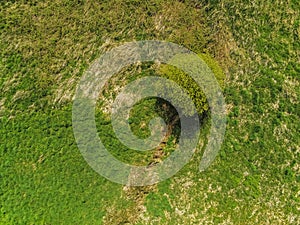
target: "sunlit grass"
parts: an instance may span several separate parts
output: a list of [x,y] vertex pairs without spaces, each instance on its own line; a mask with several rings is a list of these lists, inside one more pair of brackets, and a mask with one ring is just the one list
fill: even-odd
[[[0,3],[0,138],[0,224],[236,224],[300,224],[299,212],[299,116],[300,30],[299,1],[258,1],[200,1],[170,1],[154,0],[149,2],[122,0],[104,1],[8,1]],[[76,86],[84,70],[103,52],[126,41],[149,39],[167,40],[180,44],[198,53],[209,53],[221,66],[226,73],[224,93],[227,102],[228,120],[227,130],[223,146],[215,162],[204,173],[198,173],[198,167],[205,142],[201,142],[192,161],[181,170],[176,176],[153,187],[128,190],[124,191],[122,186],[110,182],[96,174],[83,159],[73,137],[71,116],[72,98]],[[134,121],[134,132],[140,131],[141,136],[147,136],[148,128],[141,125],[152,116],[147,114]],[[119,157],[126,161],[134,160],[138,163],[150,163],[152,154],[134,157],[124,154]],[[98,118],[104,127],[109,125],[106,114],[101,114]],[[209,120],[202,129],[201,137],[204,141],[209,128]],[[136,107],[136,116],[141,107],[147,107],[142,104]],[[114,146],[115,142],[107,138],[107,142]]]

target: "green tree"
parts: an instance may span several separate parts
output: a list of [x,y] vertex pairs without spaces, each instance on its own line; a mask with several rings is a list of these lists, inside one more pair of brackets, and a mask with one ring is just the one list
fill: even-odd
[[[206,97],[203,91],[190,75],[187,74],[173,65],[164,64],[160,66],[159,74],[163,77],[175,81],[178,85],[182,87],[193,101],[198,114],[202,115],[209,110],[209,105],[207,101]],[[207,65],[213,73],[219,84],[221,88],[223,88],[225,79],[225,75],[220,67],[214,59],[210,55],[206,54],[197,54]],[[179,93],[175,93],[172,95],[175,99],[175,102],[184,110],[183,113],[184,115],[189,116],[193,114],[188,106],[185,98]],[[185,55],[184,57],[179,56],[183,63],[193,63],[194,56],[190,57]],[[193,67],[193,64],[190,65]],[[162,85],[166,86],[165,84]]]

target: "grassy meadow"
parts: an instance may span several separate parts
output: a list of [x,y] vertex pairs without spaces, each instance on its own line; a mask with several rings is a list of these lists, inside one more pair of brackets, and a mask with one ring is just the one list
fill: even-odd
[[[148,1],[130,0],[55,0],[51,1],[41,0],[17,1],[0,1],[0,212],[0,224],[106,224],[110,225],[127,224],[184,224],[300,224],[300,107],[299,103],[300,91],[300,2],[296,0],[237,0],[233,1],[199,0],[152,0]],[[77,147],[72,128],[72,98],[81,76],[91,63],[107,50],[133,40],[164,40],[179,44],[197,53],[211,57],[215,65],[219,65],[225,75],[224,91],[227,107],[227,129],[222,147],[216,159],[205,172],[199,173],[198,169],[210,125],[208,116],[204,118],[199,145],[192,160],[172,178],[152,186],[140,187],[128,187],[110,182],[93,171],[85,161]],[[151,64],[134,65],[111,79],[98,103],[96,112],[99,135],[112,154],[123,161],[135,164],[147,164],[155,161],[154,152],[138,153],[121,145],[114,135],[106,108],[121,87],[131,80],[158,72]],[[150,134],[145,124],[156,114],[168,119],[168,114],[159,108],[155,99],[147,99],[134,107],[131,115],[132,131],[142,138]],[[161,155],[161,160],[175,149],[176,131],[168,137]]]

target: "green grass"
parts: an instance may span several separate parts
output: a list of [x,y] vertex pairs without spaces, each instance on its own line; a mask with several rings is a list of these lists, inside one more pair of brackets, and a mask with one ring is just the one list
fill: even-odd
[[30,224],[34,223],[51,224],[59,224],[63,222],[72,223],[98,224],[106,213],[107,203],[112,201],[118,204],[128,204],[120,199],[121,191],[120,185],[113,184],[98,175],[86,164],[77,148],[73,135],[71,120],[71,104],[59,110],[48,110],[32,113],[25,113],[19,114],[14,118],[9,119],[1,118],[1,137],[6,141],[1,144],[1,193],[0,197],[1,207],[1,224]]
[[[299,104],[300,88],[299,84],[300,20],[299,16],[300,2],[295,0],[276,1],[233,1],[170,1],[154,0],[149,2],[122,0],[104,1],[32,1],[8,1],[0,3],[0,140],[0,224],[222,224],[299,224],[299,189],[300,185],[299,148]],[[78,81],[91,62],[105,51],[126,41],[155,39],[171,41],[183,45],[199,54],[208,54],[219,63],[226,74],[224,93],[227,102],[228,122],[226,135],[221,151],[212,165],[202,173],[198,173],[198,167],[205,144],[205,137],[209,128],[209,120],[203,125],[200,144],[193,159],[174,177],[155,186],[125,190],[122,186],[110,182],[93,171],[84,160],[76,145],[72,129],[72,97]],[[122,147],[115,139],[107,115],[98,111],[99,134],[111,148],[111,152],[124,161],[145,164],[152,160],[152,153],[139,154]],[[144,107],[154,110],[156,106],[152,100],[137,105],[132,114],[134,132],[142,136],[148,136],[148,128],[140,125],[152,117],[154,113],[137,114]],[[124,80],[112,80],[112,85],[104,97],[111,98],[112,88],[118,85],[124,85]],[[170,140],[165,151],[172,151],[173,147]],[[142,66],[141,71],[147,71],[147,67]]]

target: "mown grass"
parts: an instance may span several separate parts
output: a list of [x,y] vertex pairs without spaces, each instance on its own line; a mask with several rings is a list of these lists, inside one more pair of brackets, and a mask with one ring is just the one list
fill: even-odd
[[[157,0],[148,2],[115,0],[111,1],[11,1],[1,2],[0,21],[1,74],[0,81],[0,152],[1,156],[0,175],[0,224],[181,224],[300,224],[299,212],[299,141],[299,75],[300,35],[299,2],[295,0],[281,1],[195,1],[163,1]],[[211,167],[203,173],[198,173],[198,165],[205,142],[201,143],[194,158],[175,176],[151,189],[138,189],[133,194],[142,193],[143,198],[128,198],[122,186],[109,182],[94,172],[83,159],[76,146],[72,131],[71,117],[72,97],[80,77],[89,64],[104,51],[127,41],[157,39],[171,41],[185,46],[198,53],[209,53],[218,61],[227,75],[224,93],[228,107],[228,123],[226,136],[221,152]],[[208,121],[201,134],[204,140],[209,126]]]

